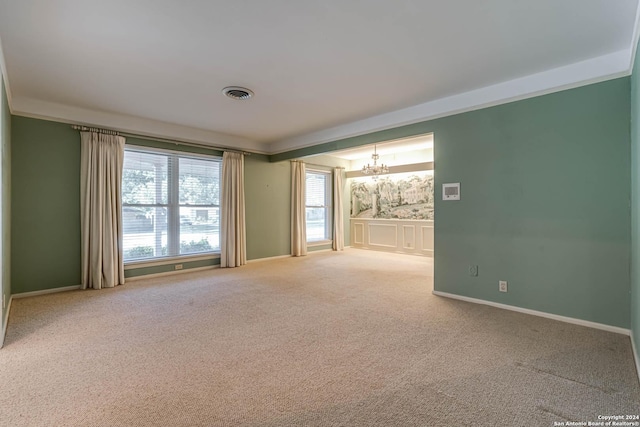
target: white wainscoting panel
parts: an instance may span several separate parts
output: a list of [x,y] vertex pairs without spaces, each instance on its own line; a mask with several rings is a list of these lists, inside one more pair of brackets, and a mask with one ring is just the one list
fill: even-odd
[[427,253],[433,254],[434,240],[434,228],[432,223],[431,225],[423,226],[421,227],[422,241],[422,251],[429,252]]
[[357,223],[352,225],[351,229],[352,228],[354,235],[353,239],[351,240],[355,243],[353,244],[357,244],[361,245],[364,244],[364,236],[365,224],[361,223]]
[[389,247],[396,248],[398,244],[398,237],[397,239],[398,232],[397,225],[393,224],[386,224],[368,223],[369,233],[369,245]]
[[352,247],[391,252],[404,253],[426,256],[433,256],[433,249],[434,245],[433,238],[433,221],[421,220],[374,219],[362,218],[350,218]]
[[416,247],[415,242],[415,225],[402,225],[403,241],[403,249],[412,249]]

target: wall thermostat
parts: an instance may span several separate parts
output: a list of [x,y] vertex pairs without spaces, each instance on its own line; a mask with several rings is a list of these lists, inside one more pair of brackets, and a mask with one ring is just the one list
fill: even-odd
[[443,196],[443,200],[460,200],[460,183],[447,183],[443,184],[443,188],[442,192]]

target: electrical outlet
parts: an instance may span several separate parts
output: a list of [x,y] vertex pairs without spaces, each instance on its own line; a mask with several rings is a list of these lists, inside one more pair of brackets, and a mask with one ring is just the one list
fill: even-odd
[[475,277],[478,276],[478,266],[476,265],[469,265],[469,276]]
[[175,270],[182,270],[183,268],[183,264],[177,264],[174,266]]
[[508,290],[508,285],[507,281],[499,281],[499,291],[502,292],[507,292]]

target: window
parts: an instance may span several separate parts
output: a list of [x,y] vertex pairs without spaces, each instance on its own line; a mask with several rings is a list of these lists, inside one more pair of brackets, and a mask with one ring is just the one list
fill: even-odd
[[306,175],[306,228],[307,242],[315,242],[331,240],[331,172],[307,170]]
[[219,187],[221,179],[221,162],[219,158],[139,148],[126,148],[125,152],[122,184],[123,204],[122,212],[123,222],[123,248],[125,261],[176,256],[219,251]]

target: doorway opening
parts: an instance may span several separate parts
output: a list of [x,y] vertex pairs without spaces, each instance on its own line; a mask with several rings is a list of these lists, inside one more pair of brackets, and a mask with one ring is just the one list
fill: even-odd
[[[434,133],[425,134],[327,153],[310,161],[334,162],[334,166],[341,166],[345,168],[345,184],[343,200],[345,224],[345,245],[354,248],[423,256],[434,257],[435,185],[434,178]],[[369,165],[368,174],[365,169]]]

